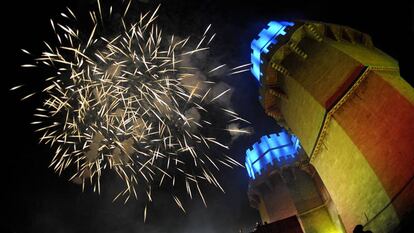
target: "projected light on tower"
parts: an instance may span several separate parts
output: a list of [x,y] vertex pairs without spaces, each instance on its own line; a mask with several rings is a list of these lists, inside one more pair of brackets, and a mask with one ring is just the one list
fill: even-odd
[[245,163],[248,174],[251,179],[255,179],[258,174],[259,176],[268,165],[282,165],[289,164],[294,161],[298,152],[300,148],[300,144],[298,138],[290,134],[283,130],[281,132],[269,135],[262,136],[259,141],[252,145],[252,147],[246,150],[246,161]]
[[261,31],[258,36],[258,39],[254,39],[251,43],[251,49],[253,50],[251,56],[251,60],[252,66],[251,71],[257,80],[260,82],[260,78],[263,74],[261,70],[261,65],[263,62],[261,59],[261,55],[262,53],[266,54],[270,51],[268,49],[270,45],[278,43],[277,37],[281,35],[286,35],[285,28],[295,25],[293,24],[295,23],[282,21],[281,22],[272,21],[268,23],[268,28]]

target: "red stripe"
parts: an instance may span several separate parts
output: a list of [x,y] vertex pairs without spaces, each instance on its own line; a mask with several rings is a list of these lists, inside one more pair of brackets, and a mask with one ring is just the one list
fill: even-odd
[[347,91],[352,85],[357,78],[361,75],[361,73],[365,66],[363,65],[358,65],[354,70],[348,77],[337,89],[333,94],[325,103],[325,108],[329,111],[334,105]]
[[[335,118],[364,156],[378,177],[390,198],[394,198],[407,183],[414,174],[414,106],[392,86],[387,82],[378,74],[372,72],[360,86],[354,95],[334,115]],[[394,205],[397,211],[400,215],[407,211],[407,208],[412,208],[414,201],[414,194],[402,194]]]

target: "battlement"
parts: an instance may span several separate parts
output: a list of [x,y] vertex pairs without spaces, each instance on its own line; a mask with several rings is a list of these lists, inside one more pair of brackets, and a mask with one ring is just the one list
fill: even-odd
[[280,22],[272,21],[268,23],[268,28],[261,31],[258,36],[258,39],[254,39],[251,43],[251,49],[253,50],[251,56],[251,60],[252,66],[251,71],[258,81],[260,82],[260,78],[262,75],[261,69],[261,65],[263,62],[261,59],[261,54],[263,53],[267,54],[269,52],[268,47],[273,44],[273,45],[278,42],[276,38],[280,35],[285,35],[286,33],[285,28],[295,25],[291,22]]
[[284,130],[281,132],[269,135],[262,136],[258,142],[254,143],[251,147],[246,150],[246,160],[245,164],[250,178],[255,179],[256,174],[261,174],[263,170],[269,166],[280,165],[284,165],[288,164],[294,160],[300,148],[300,144],[298,139],[293,135],[291,135]]

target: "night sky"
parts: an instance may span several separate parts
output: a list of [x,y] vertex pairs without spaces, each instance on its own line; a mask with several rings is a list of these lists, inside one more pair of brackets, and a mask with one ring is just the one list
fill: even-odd
[[[87,15],[88,10],[95,9],[93,0],[34,1],[27,0],[2,2],[2,82],[2,132],[1,149],[3,180],[6,184],[3,188],[3,224],[7,232],[20,233],[32,232],[76,233],[87,232],[114,233],[145,232],[151,233],[166,232],[230,233],[251,228],[260,218],[257,211],[249,206],[247,195],[248,176],[244,168],[224,169],[220,176],[226,194],[212,188],[205,190],[208,208],[204,208],[200,198],[184,203],[188,212],[183,214],[165,193],[157,194],[149,209],[147,223],[142,222],[142,204],[133,200],[124,205],[121,201],[112,203],[113,194],[109,191],[118,184],[104,181],[104,191],[99,195],[89,190],[82,192],[79,186],[56,174],[48,166],[53,153],[48,146],[38,143],[38,135],[32,125],[34,109],[40,105],[41,97],[35,97],[28,101],[21,102],[20,98],[43,87],[44,72],[40,69],[21,69],[19,65],[29,63],[33,60],[20,51],[23,47],[37,56],[44,48],[43,42],[54,36],[48,19],[55,18],[68,6],[78,15]],[[371,35],[376,46],[400,61],[401,75],[413,85],[412,47],[414,26],[413,3],[398,3],[394,1],[367,3],[360,1],[345,1],[327,4],[303,1],[282,1],[244,0],[237,1],[149,0],[149,3],[134,2],[130,11],[139,13],[154,9],[161,2],[158,24],[166,33],[184,36],[201,34],[211,22],[213,31],[218,33],[209,53],[216,61],[233,67],[250,62],[250,42],[270,20],[284,20],[305,19],[347,25]],[[239,138],[231,144],[231,153],[235,159],[244,164],[244,150],[263,135],[277,131],[278,127],[273,120],[266,116],[258,101],[258,85],[251,74],[247,72],[241,75],[228,77],[222,80],[235,89],[230,99],[231,106],[243,117],[251,122],[254,129],[254,134]],[[26,84],[27,88],[14,92],[7,91],[12,87],[20,84]]]

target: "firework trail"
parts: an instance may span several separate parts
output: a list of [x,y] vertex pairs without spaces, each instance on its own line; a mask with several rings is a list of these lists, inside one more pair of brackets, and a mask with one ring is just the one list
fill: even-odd
[[[212,130],[218,133],[242,134],[250,132],[238,127],[238,122],[245,121],[234,112],[219,105],[215,106],[217,101],[230,91],[230,88],[214,94],[214,82],[198,77],[199,70],[186,64],[196,54],[207,50],[215,34],[208,37],[210,25],[193,48],[191,38],[179,39],[173,36],[164,37],[161,30],[155,23],[158,8],[153,12],[142,14],[136,22],[127,26],[122,18],[122,27],[118,34],[109,38],[100,36],[97,32],[103,20],[104,14],[98,0],[98,12],[89,13],[93,23],[90,34],[84,37],[77,28],[50,21],[59,43],[55,48],[46,42],[47,50],[43,52],[36,62],[56,70],[56,75],[45,80],[47,84],[43,91],[47,97],[34,116],[40,119],[31,123],[38,126],[37,132],[41,132],[40,142],[50,145],[55,152],[50,165],[60,175],[64,170],[74,171],[70,179],[81,184],[83,189],[88,182],[98,194],[101,188],[101,177],[106,171],[114,170],[125,186],[114,199],[123,198],[125,202],[131,197],[152,201],[152,189],[164,185],[175,187],[179,183],[184,187],[189,197],[193,198],[193,192],[197,193],[206,204],[199,184],[204,183],[213,185],[223,190],[215,176],[221,166],[241,166],[238,162],[223,153],[217,153],[219,147],[225,151],[229,147],[210,135]],[[211,120],[212,116],[208,110],[213,107],[228,119],[229,127],[219,130]],[[229,75],[243,72],[249,64],[230,69]],[[76,21],[76,15],[67,7],[68,14],[60,14],[65,18]],[[179,198],[172,192],[171,197],[180,209],[185,210]],[[226,66],[220,65],[203,75],[212,74]],[[36,93],[32,93],[22,98],[23,101]],[[21,67],[32,67],[36,65],[26,64]],[[147,206],[144,210],[144,221],[146,217]],[[123,15],[128,11],[129,3]],[[112,6],[108,14],[112,14]],[[30,55],[26,49],[22,51]],[[11,90],[21,88],[17,86]]]

